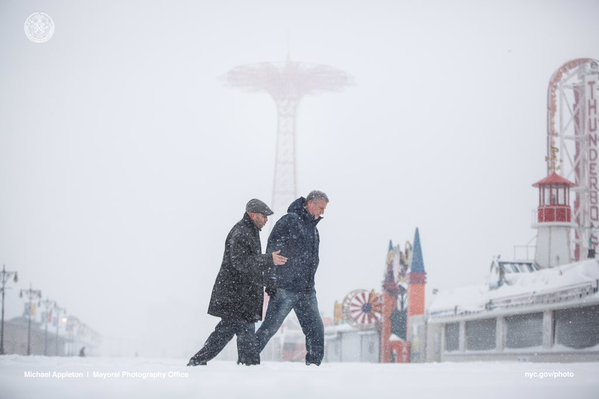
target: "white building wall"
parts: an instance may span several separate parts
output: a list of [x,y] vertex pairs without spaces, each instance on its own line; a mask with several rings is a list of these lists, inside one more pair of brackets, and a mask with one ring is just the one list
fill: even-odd
[[[522,316],[539,314],[538,308],[516,310],[512,313],[507,313],[495,315],[496,327],[496,347],[490,350],[466,350],[465,345],[466,322],[470,320],[488,319],[490,314],[484,314],[468,316],[461,320],[451,319],[440,322],[428,320],[429,337],[437,335],[441,340],[441,350],[440,357],[441,361],[498,361],[509,360],[539,362],[566,362],[599,361],[599,344],[582,348],[573,348],[559,343],[555,337],[559,327],[555,321],[556,312],[562,311],[579,311],[575,325],[568,324],[567,314],[564,318],[570,332],[587,331],[591,334],[599,323],[599,304],[592,302],[583,304],[579,303],[571,307],[565,306],[542,310],[543,320],[539,328],[542,332],[542,345],[516,348],[511,348],[506,345],[508,327],[506,318],[516,315]],[[445,350],[445,324],[459,322],[459,340],[460,346],[458,350],[451,351]],[[427,361],[436,361],[432,353],[427,357]]]
[[537,235],[535,255],[535,262],[542,268],[549,268],[554,267],[572,262],[570,251],[570,236],[571,224],[547,223],[534,225],[537,229]]
[[341,341],[341,362],[358,362],[360,359],[360,348],[361,344],[359,335],[350,333],[343,333]]
[[441,361],[441,355],[443,348],[444,331],[443,324],[435,323],[433,324],[427,323],[426,356],[425,362],[434,362]]
[[362,330],[355,329],[348,330],[325,333],[325,361],[330,362],[370,362],[377,363],[380,359],[380,336],[378,330],[374,329]]

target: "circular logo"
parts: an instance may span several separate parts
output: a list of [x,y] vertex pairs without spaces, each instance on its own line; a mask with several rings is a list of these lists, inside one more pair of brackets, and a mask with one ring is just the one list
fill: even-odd
[[51,39],[54,33],[54,22],[50,16],[41,12],[37,12],[30,15],[25,21],[24,28],[25,33],[29,40],[35,43],[44,43]]

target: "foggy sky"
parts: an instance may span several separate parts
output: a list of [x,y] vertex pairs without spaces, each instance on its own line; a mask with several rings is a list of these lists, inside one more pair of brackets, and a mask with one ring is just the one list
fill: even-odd
[[[380,289],[389,239],[403,246],[419,227],[429,291],[483,281],[493,256],[513,257],[513,246],[530,243],[536,232],[530,227],[538,195],[531,185],[545,176],[547,86],[552,73],[573,58],[599,58],[599,1],[239,1],[40,1],[0,0],[0,264],[19,272],[20,282],[7,293],[7,318],[23,311],[17,290],[32,284],[121,349],[119,354],[189,356],[199,348],[218,320],[206,314],[211,289],[221,262],[226,233],[242,217],[245,203],[253,196],[271,203],[277,111],[268,94],[251,94],[223,86],[222,76],[235,66],[266,61],[281,62],[289,52],[292,60],[330,65],[350,73],[356,84],[342,91],[304,98],[297,113],[297,168],[300,196],[319,188],[332,199],[321,223],[321,261],[316,280],[321,310],[331,317],[334,303],[355,288]],[[52,40],[42,44],[31,43],[22,31],[26,17],[37,10],[52,16],[56,28]]]

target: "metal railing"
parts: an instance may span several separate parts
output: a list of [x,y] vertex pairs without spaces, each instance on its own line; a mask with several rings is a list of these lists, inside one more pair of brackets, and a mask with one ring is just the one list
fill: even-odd
[[559,290],[548,292],[539,292],[533,291],[529,293],[499,298],[490,300],[484,304],[484,308],[476,309],[463,309],[458,305],[451,308],[441,309],[435,311],[431,311],[429,315],[434,318],[458,316],[465,316],[498,309],[506,309],[537,305],[545,305],[575,301],[597,293],[599,289],[599,280],[595,280],[563,287]]

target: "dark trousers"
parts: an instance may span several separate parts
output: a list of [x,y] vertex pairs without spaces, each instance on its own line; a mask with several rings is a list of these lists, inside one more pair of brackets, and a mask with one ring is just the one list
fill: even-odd
[[202,349],[193,356],[199,362],[208,362],[218,355],[232,338],[235,334],[237,337],[238,363],[247,364],[260,364],[260,359],[255,332],[255,323],[242,320],[226,318],[222,318],[206,341]]
[[277,288],[275,294],[270,299],[266,315],[262,324],[256,333],[259,352],[263,350],[267,343],[280,327],[289,313],[293,309],[295,312],[305,337],[306,349],[307,350],[306,361],[308,363],[320,364],[324,355],[324,325],[318,309],[318,304],[315,291],[305,292],[295,292],[279,288]]

